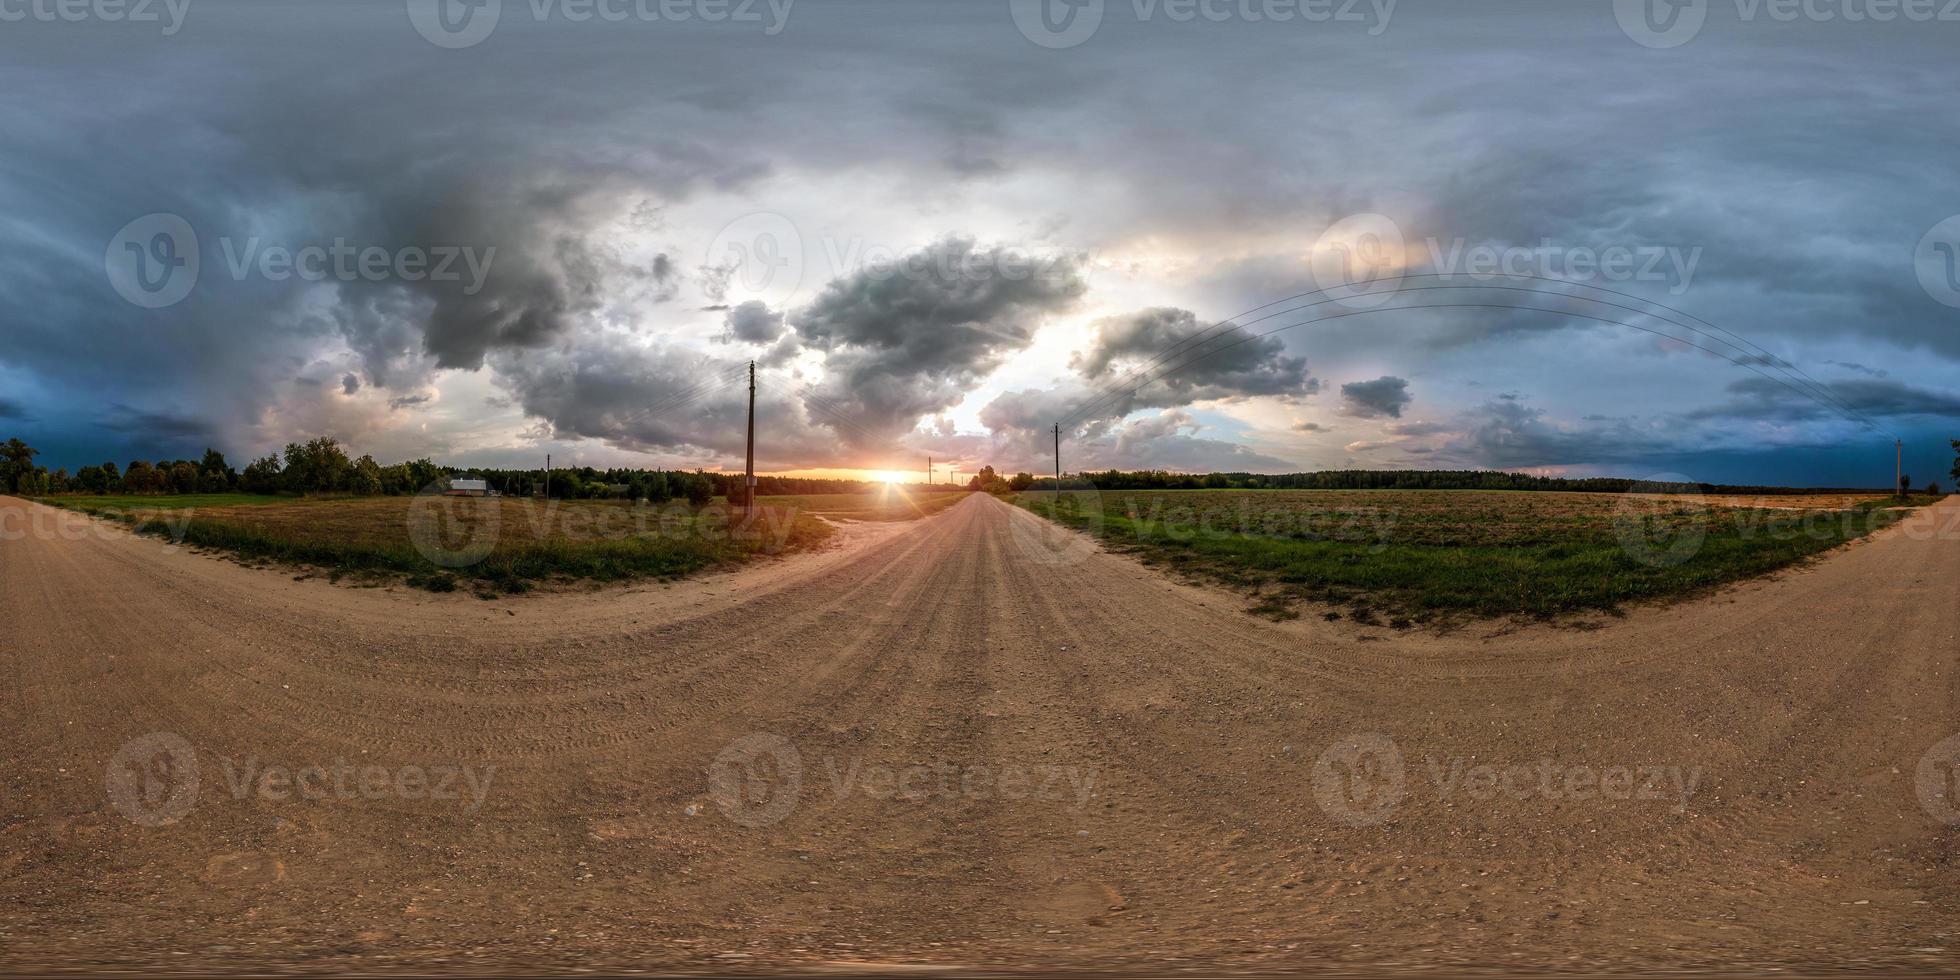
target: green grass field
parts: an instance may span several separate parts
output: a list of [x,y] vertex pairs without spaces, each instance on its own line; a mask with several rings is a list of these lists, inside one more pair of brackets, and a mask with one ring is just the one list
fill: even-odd
[[720,499],[698,508],[682,502],[639,504],[616,500],[552,501],[512,498],[254,496],[238,494],[167,496],[59,496],[42,502],[121,521],[145,533],[250,559],[316,567],[331,574],[406,579],[413,585],[441,592],[468,586],[486,594],[525,591],[536,581],[674,578],[767,555],[784,554],[816,546],[834,533],[829,520],[906,520],[938,512],[965,494],[914,495],[894,490],[865,493],[758,498],[757,520],[747,524]]
[[1033,512],[1096,535],[1117,551],[1255,594],[1255,611],[1277,618],[1297,617],[1302,601],[1342,607],[1354,618],[1369,623],[1385,617],[1394,625],[1460,617],[1546,616],[1686,595],[1781,568],[1897,521],[1907,510],[1932,499],[1841,496],[1736,499],[1513,491],[1195,491],[1112,491],[1095,495],[1024,493],[1016,502]]
[[116,510],[179,510],[189,508],[208,508],[279,504],[293,502],[300,498],[290,496],[227,493],[223,494],[194,494],[178,496],[156,495],[67,495],[50,498],[38,498],[43,502],[75,510],[93,513]]

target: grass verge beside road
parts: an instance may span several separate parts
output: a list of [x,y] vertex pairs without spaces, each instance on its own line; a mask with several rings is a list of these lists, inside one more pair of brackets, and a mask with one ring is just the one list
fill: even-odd
[[884,492],[758,498],[758,515],[749,523],[719,499],[699,508],[677,501],[655,505],[614,500],[546,501],[525,498],[401,497],[267,497],[239,494],[167,496],[67,496],[42,498],[40,502],[119,521],[139,531],[189,545],[213,548],[247,559],[320,568],[332,577],[405,578],[410,585],[435,591],[469,588],[485,595],[527,591],[535,583],[553,580],[670,579],[759,557],[805,550],[828,539],[835,529],[824,518],[885,521],[909,519],[942,510],[964,494],[910,494],[895,488]]
[[1255,594],[1253,611],[1276,618],[1294,618],[1302,601],[1344,607],[1356,621],[1397,625],[1464,617],[1549,616],[1681,596],[1773,571],[1891,524],[1932,498],[1711,498],[1519,491],[1340,491],[1198,490],[1081,492],[1020,494],[1016,502],[1032,512],[1097,536],[1116,551]]

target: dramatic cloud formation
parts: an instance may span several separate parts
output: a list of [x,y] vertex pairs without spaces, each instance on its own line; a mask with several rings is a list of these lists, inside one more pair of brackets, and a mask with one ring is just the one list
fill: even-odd
[[[0,417],[57,465],[199,452],[207,441],[240,459],[326,432],[387,458],[433,455],[468,464],[537,458],[720,467],[736,462],[738,391],[699,388],[756,360],[770,466],[883,466],[908,453],[1037,469],[1060,421],[1081,465],[1257,469],[1449,464],[1646,473],[1667,465],[1721,482],[1885,483],[1896,437],[1915,471],[1935,472],[1960,419],[1960,295],[1914,258],[1930,228],[1960,210],[1951,34],[1907,23],[1744,23],[1713,16],[1693,44],[1658,52],[1629,41],[1606,4],[1486,8],[1407,0],[1379,37],[1251,23],[1108,20],[1091,42],[1061,53],[1028,44],[1002,6],[870,2],[800,7],[776,36],[736,23],[505,19],[484,45],[442,51],[387,5],[211,2],[170,38],[103,23],[21,23],[0,34],[10,179],[0,186]],[[120,228],[149,214],[178,215],[196,231],[200,275],[180,303],[148,309],[117,295],[103,260]],[[1327,254],[1420,276],[1376,308],[1319,293]],[[274,254],[346,247],[350,272],[293,276]],[[1806,100],[1709,99],[1707,92],[1801,90]],[[1175,126],[1139,90],[1177,92]]]
[[776,340],[784,332],[783,314],[771,311],[765,303],[751,299],[728,310],[724,320],[726,338],[750,344],[766,344]]
[[1320,385],[1309,377],[1305,358],[1287,355],[1281,339],[1255,336],[1228,323],[1201,323],[1191,310],[1157,307],[1093,321],[1088,349],[1072,358],[1070,365],[1092,384],[1141,388],[1135,403],[1146,405],[1185,405],[1201,400],[1268,395],[1290,397],[1315,393]]
[[970,239],[947,238],[889,264],[871,267],[829,282],[811,303],[792,314],[793,326],[807,347],[824,353],[825,380],[813,394],[847,442],[883,439],[911,427],[919,418],[956,405],[967,391],[1008,356],[1029,346],[1044,319],[1074,307],[1087,289],[1074,257],[1039,260],[1000,247],[980,248]]
[[1362,418],[1401,417],[1402,409],[1413,400],[1406,379],[1392,376],[1384,376],[1373,380],[1342,384],[1340,389],[1343,402],[1342,414]]

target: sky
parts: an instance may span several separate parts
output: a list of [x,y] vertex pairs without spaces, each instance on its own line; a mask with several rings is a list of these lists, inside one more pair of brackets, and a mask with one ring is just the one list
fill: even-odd
[[1057,423],[1064,468],[1279,471],[1470,467],[1729,483],[1880,487],[1892,482],[1897,440],[1910,475],[1947,482],[1960,414],[1960,10],[1882,0],[1609,0],[1469,4],[1398,0],[840,0],[0,0],[0,435],[26,438],[49,467],[224,452],[237,463],[322,434],[386,463],[425,456],[456,465],[741,468],[749,362],[757,363],[757,469],[809,473],[1050,470]]

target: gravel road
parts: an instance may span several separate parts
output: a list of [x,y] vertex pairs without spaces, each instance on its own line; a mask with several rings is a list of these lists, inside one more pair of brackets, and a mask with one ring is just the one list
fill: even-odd
[[1938,790],[1960,779],[1960,497],[1796,570],[1691,601],[1579,625],[1482,625],[1443,635],[1307,620],[1275,625],[1243,612],[1244,600],[1166,578],[980,494],[937,516],[904,525],[852,528],[830,549],[689,582],[495,600],[297,581],[7,497],[0,504],[0,963],[1,971],[112,966],[149,971],[769,970],[880,965],[1135,972],[1416,969],[1445,963],[1527,970],[1960,969],[1960,802]]

